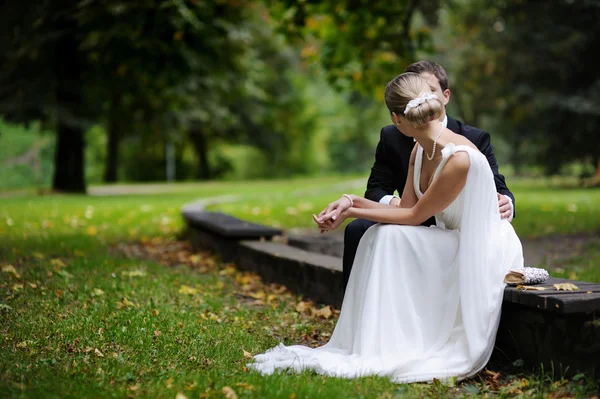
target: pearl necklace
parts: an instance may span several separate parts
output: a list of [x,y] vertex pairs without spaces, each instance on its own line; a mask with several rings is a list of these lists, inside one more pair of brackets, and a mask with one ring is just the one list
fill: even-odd
[[436,137],[435,137],[433,145],[433,149],[431,157],[426,153],[426,156],[429,161],[433,160],[435,153],[436,149],[437,141],[441,135],[442,132],[444,127],[442,123],[440,123],[441,127]]

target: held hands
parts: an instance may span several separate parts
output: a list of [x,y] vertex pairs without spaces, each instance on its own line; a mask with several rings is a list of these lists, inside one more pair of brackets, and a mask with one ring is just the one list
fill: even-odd
[[342,224],[348,216],[347,210],[352,207],[353,201],[351,197],[346,194],[339,199],[331,203],[322,211],[317,215],[312,215],[315,222],[319,226],[321,233],[331,230],[334,230]]
[[511,205],[509,199],[505,196],[501,194],[497,193],[498,198],[499,208],[500,215],[502,219],[506,219],[510,222],[512,222],[513,214]]

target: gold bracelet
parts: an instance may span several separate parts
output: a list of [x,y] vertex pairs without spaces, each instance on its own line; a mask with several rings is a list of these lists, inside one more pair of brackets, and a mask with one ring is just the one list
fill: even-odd
[[351,203],[351,207],[355,206],[354,205],[354,203],[351,197],[347,194],[343,194],[342,197],[344,197],[348,199],[349,199],[350,203]]

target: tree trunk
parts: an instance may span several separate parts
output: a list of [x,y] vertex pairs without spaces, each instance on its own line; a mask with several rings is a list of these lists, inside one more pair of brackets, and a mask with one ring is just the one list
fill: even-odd
[[592,184],[595,186],[600,186],[600,158],[598,158],[596,163],[597,165],[596,171],[592,180]]
[[201,129],[196,127],[192,127],[189,131],[191,140],[198,158],[198,162],[197,177],[202,180],[207,180],[211,178],[211,173],[209,164],[208,159],[208,143]]
[[111,114],[108,129],[107,154],[104,175],[104,182],[109,183],[113,183],[117,181],[119,147],[121,135],[119,129],[116,115]]
[[[76,22],[66,16],[55,21],[61,29],[66,32],[56,44],[54,57],[55,63],[56,88],[57,124],[56,128],[57,138],[54,166],[53,189],[60,192],[75,193],[86,193],[84,166],[84,133],[81,121],[81,105],[82,101],[81,90],[81,74],[80,57],[78,52],[76,34]],[[73,2],[66,1],[71,6]]]

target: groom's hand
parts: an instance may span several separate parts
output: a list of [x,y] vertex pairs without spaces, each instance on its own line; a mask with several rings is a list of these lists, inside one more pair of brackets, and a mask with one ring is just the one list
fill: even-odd
[[512,222],[513,215],[512,210],[512,208],[509,199],[505,196],[499,193],[497,193],[499,206],[499,211],[502,219],[506,219],[510,222]]

